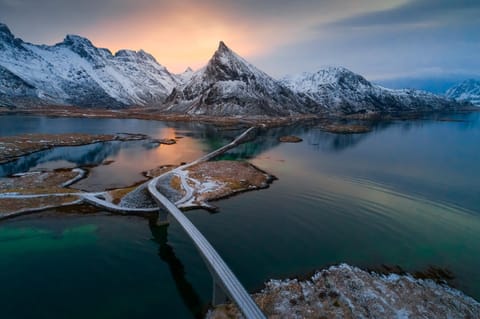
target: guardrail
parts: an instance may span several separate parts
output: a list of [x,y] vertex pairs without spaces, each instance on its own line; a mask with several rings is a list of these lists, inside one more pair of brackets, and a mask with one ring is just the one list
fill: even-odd
[[[169,173],[164,174],[155,178],[148,183],[148,190],[158,204],[166,209],[171,215],[180,225],[192,240],[208,268],[213,279],[213,291],[212,302],[214,306],[225,302],[228,298],[235,303],[246,318],[266,318],[260,309],[227,265],[213,247],[203,235],[177,207],[158,191],[157,186],[159,179]],[[185,168],[210,159],[221,154],[229,149],[234,147],[240,143],[253,128],[250,128],[239,136],[232,142],[217,150],[204,156],[198,160],[180,167]]]

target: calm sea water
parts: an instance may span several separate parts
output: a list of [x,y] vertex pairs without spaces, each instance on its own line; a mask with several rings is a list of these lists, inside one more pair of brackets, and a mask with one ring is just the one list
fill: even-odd
[[[269,189],[247,193],[215,203],[221,209],[215,215],[199,209],[185,213],[205,235],[250,291],[260,288],[265,280],[295,275],[341,262],[364,267],[373,267],[383,264],[398,265],[411,272],[433,266],[449,269],[455,276],[453,285],[480,300],[480,113],[457,116],[458,122],[410,121],[378,124],[371,133],[359,135],[341,135],[322,132],[314,125],[302,125],[259,132],[257,139],[224,155],[228,159],[247,160],[278,177]],[[113,215],[103,212],[86,214],[75,210],[56,210],[0,223],[0,300],[1,318],[188,318],[200,313],[211,297],[211,279],[201,259],[189,239],[175,222],[161,228],[145,218]],[[224,144],[239,132],[200,124],[129,120],[49,118],[45,117],[3,116],[0,120],[0,136],[34,132],[51,133],[85,132],[90,133],[145,133],[156,138],[183,136],[176,145],[155,147],[142,142],[108,143],[46,151],[0,168],[3,174],[21,170],[115,162],[96,167],[88,178],[76,187],[92,190],[129,185],[143,179],[141,172],[159,165],[189,161]],[[277,137],[288,134],[300,135],[305,141],[298,144],[280,144]]]

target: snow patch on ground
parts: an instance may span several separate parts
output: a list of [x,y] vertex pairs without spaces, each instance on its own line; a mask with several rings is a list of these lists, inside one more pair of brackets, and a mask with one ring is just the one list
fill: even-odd
[[[253,296],[255,300],[269,318],[395,318],[399,319],[414,318],[480,318],[480,303],[459,291],[445,285],[429,280],[415,279],[408,275],[382,275],[367,272],[358,268],[345,264],[341,264],[315,273],[312,277],[304,281],[300,281],[296,279],[276,280],[269,280],[261,292]],[[220,306],[209,312],[206,318],[241,318],[240,314],[234,305],[230,304]]]

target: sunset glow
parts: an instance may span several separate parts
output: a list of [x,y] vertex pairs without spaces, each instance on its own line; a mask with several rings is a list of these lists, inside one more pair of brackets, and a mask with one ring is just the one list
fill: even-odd
[[189,66],[195,69],[202,67],[212,55],[221,40],[225,41],[240,54],[246,57],[262,55],[274,47],[284,44],[289,33],[295,32],[294,27],[282,32],[283,36],[278,38],[278,28],[273,26],[258,28],[258,25],[247,23],[214,8],[184,6],[178,5],[167,14],[158,12],[141,13],[136,16],[128,17],[121,26],[115,21],[105,21],[92,27],[87,33],[92,34],[91,39],[99,45],[106,44],[114,52],[125,47],[125,42],[133,49],[146,48],[164,65],[174,72],[182,72]]
[[205,65],[221,41],[258,67],[274,77],[316,69],[328,65],[342,65],[364,75],[369,79],[376,80],[415,77],[431,77],[448,75],[464,77],[480,69],[479,63],[472,53],[479,50],[478,17],[480,6],[472,2],[455,2],[426,0],[414,1],[409,0],[321,1],[302,0],[298,1],[270,0],[260,1],[206,0],[201,2],[190,0],[169,1],[159,0],[86,0],[82,1],[32,0],[10,1],[0,1],[0,21],[9,25],[15,35],[33,43],[50,45],[61,41],[66,34],[76,34],[89,38],[96,46],[108,48],[114,53],[121,49],[145,50],[153,55],[159,63],[176,73],[183,72],[188,66],[197,69]]

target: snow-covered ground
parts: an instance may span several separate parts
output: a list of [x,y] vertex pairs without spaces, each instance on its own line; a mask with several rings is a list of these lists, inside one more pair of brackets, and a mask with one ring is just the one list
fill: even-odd
[[[268,318],[287,318],[291,319],[318,318],[386,318],[407,319],[422,318],[441,319],[480,318],[480,303],[459,291],[442,284],[429,280],[416,279],[409,275],[383,275],[367,272],[352,266],[341,264],[318,272],[307,280],[290,279],[284,280],[271,280],[266,283],[263,291],[253,296],[256,302],[262,309]],[[242,318],[233,304],[220,306],[209,312],[207,318],[211,319],[228,318]]]

